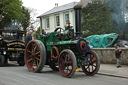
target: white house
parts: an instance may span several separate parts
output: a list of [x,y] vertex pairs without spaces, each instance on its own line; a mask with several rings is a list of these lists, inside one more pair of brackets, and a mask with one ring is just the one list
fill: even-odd
[[65,25],[69,20],[71,24],[71,27],[72,25],[75,31],[75,12],[74,8],[77,3],[78,2],[74,2],[60,6],[57,6],[50,10],[51,11],[46,12],[43,14],[37,17],[40,18],[40,26],[41,30],[44,29],[45,29],[46,32],[52,32],[58,27],[65,28]]

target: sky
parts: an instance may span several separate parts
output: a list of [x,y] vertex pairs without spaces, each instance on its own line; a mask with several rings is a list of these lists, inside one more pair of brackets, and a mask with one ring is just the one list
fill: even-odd
[[70,3],[71,2],[75,2],[73,1],[78,2],[81,0],[22,0],[23,4],[23,6],[35,9],[37,10],[37,16],[38,16],[50,10],[55,7],[55,3],[58,3],[58,7],[59,6]]

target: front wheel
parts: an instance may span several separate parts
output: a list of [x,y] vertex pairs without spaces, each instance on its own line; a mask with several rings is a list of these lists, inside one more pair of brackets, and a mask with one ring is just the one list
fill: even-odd
[[82,67],[83,72],[87,75],[91,75],[92,76],[96,74],[99,70],[100,66],[100,59],[98,55],[95,51],[89,50],[91,51],[87,51],[85,54],[85,58],[87,62],[87,65],[83,66]]
[[2,67],[4,65],[5,61],[5,57],[2,55],[0,55],[0,67]]
[[60,54],[58,62],[59,68],[60,73],[65,77],[72,77],[75,72],[77,63],[76,62],[76,58],[74,54],[71,50],[65,49],[67,50],[63,50]]

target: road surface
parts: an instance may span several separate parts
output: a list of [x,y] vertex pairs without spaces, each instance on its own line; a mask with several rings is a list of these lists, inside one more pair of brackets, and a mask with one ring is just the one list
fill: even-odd
[[52,71],[50,68],[46,67],[44,67],[42,71],[40,72],[42,73],[37,73],[29,72],[26,66],[21,66],[23,67],[13,64],[8,64],[8,65],[4,67],[0,67],[0,85],[128,85],[128,79],[124,78],[114,77],[110,76],[100,75],[97,74],[93,76],[87,76],[82,72],[75,72],[75,75],[71,78],[66,78],[62,76],[59,72]]

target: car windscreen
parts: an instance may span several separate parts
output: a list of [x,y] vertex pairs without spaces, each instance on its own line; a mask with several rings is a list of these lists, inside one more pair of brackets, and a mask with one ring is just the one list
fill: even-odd
[[10,40],[17,39],[22,40],[22,36],[20,35],[19,37],[19,33],[15,32],[2,32],[2,35],[4,39]]

